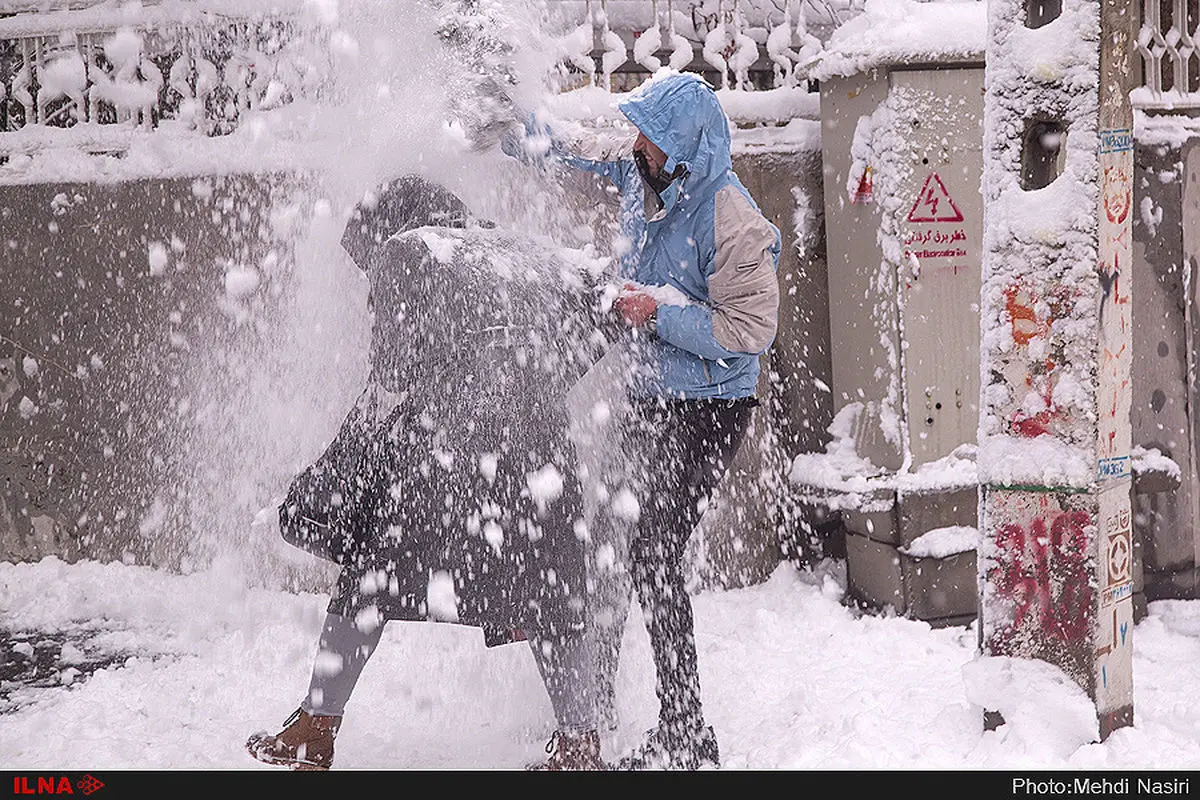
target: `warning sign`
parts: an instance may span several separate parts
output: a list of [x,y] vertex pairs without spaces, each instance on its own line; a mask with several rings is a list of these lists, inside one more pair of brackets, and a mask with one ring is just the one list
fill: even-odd
[[936,222],[962,222],[964,217],[952,199],[936,172],[931,172],[926,179],[908,216],[908,221],[929,223]]

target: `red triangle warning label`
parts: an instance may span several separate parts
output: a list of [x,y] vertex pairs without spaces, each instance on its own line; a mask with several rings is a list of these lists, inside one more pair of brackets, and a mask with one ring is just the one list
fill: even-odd
[[960,222],[964,220],[962,213],[955,204],[936,172],[931,172],[927,178],[907,218],[908,222]]

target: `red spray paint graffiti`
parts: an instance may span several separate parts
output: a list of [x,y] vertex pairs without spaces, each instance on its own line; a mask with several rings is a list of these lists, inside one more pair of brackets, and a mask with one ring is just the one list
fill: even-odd
[[1088,635],[1095,596],[1092,580],[1093,571],[1088,562],[1089,540],[1086,530],[1093,520],[1085,511],[1066,511],[1055,516],[1047,528],[1047,520],[1039,516],[1031,521],[1028,530],[1018,523],[1009,523],[1000,528],[997,535],[998,565],[990,570],[989,580],[998,598],[1012,603],[1015,613],[1011,627],[1003,636],[1013,638],[1017,633],[1033,629],[1045,638],[1062,642],[1079,641]]
[[[1010,284],[1004,291],[1004,311],[1015,347],[1013,357],[1026,358],[1022,385],[1014,382],[1013,387],[1023,398],[1030,391],[1041,399],[1041,410],[1029,411],[1023,404],[1009,415],[1010,431],[1016,435],[1031,438],[1045,434],[1054,435],[1056,429],[1065,423],[1065,411],[1056,403],[1055,392],[1059,377],[1058,366],[1064,361],[1062,337],[1054,334],[1055,323],[1070,316],[1077,292],[1069,286],[1058,284],[1049,288],[1045,297],[1041,297],[1022,280]],[[1036,340],[1042,340],[1038,355],[1033,357],[1030,346]]]

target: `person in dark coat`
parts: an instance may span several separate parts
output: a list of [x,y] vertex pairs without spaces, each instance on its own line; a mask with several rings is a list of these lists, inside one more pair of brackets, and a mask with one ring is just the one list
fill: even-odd
[[343,235],[342,246],[369,279],[372,316],[371,369],[368,384],[324,454],[294,481],[278,513],[285,540],[342,566],[330,602],[307,695],[279,734],[255,733],[246,745],[257,760],[307,769],[328,769],[345,705],[388,620],[438,620],[482,627],[489,645],[523,638],[529,642],[559,723],[548,768],[602,769],[593,695],[594,665],[584,627],[586,580],[581,492],[567,428],[566,391],[592,363],[603,340],[588,305],[589,277],[568,266],[554,251],[478,222],[452,192],[411,175],[394,182],[359,204]]

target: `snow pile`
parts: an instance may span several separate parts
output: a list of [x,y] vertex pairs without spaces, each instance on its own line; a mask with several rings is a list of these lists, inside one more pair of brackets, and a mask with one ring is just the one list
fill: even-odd
[[984,437],[978,453],[979,473],[987,476],[987,481],[999,485],[1086,486],[1095,475],[1095,462],[1091,453],[1071,444],[1046,435],[1029,438],[995,435]]
[[[819,93],[802,88],[781,88],[754,92],[716,88],[716,94],[728,118],[745,125],[766,124],[785,124],[794,119],[818,120],[819,116]],[[625,100],[629,93],[608,91],[594,86],[586,86],[551,95],[544,99],[545,108],[551,115],[560,119],[586,122],[594,126],[618,125],[627,128],[628,124],[618,108],[619,103]]]
[[821,139],[820,122],[812,119],[804,118],[795,118],[780,126],[758,126],[747,128],[739,128],[732,131],[732,152],[735,157],[741,154],[758,154],[772,152],[785,154],[808,153],[819,153],[821,148]]
[[985,740],[984,749],[1014,746],[1026,751],[1043,753],[1054,759],[1065,759],[1078,750],[1098,740],[1099,732],[1095,706],[1080,686],[1056,666],[1042,660],[1002,657],[980,657],[964,666],[962,671],[968,700],[982,717],[984,712],[998,712],[1006,723],[997,730],[996,741]]
[[1156,448],[1148,448],[1141,446],[1134,446],[1131,451],[1132,466],[1135,473],[1160,472],[1174,482],[1178,483],[1182,477],[1180,465]]
[[1134,108],[1134,139],[1144,146],[1164,146],[1179,149],[1190,140],[1200,136],[1200,119],[1180,114],[1148,114],[1143,110]]
[[932,3],[913,0],[867,0],[863,13],[845,23],[835,30],[811,70],[810,77],[823,81],[836,76],[848,76],[891,64],[940,64],[950,62],[983,62],[987,36],[987,4],[976,0],[936,0]]
[[788,477],[801,499],[820,504],[833,510],[850,509],[874,511],[891,507],[895,493],[930,493],[972,487],[977,483],[975,445],[962,444],[945,457],[897,472],[886,471],[858,454],[855,440],[862,432],[864,403],[851,403],[839,410],[829,428],[831,438],[824,453],[802,453],[793,458]]
[[[1200,602],[1155,601],[1133,635],[1136,723],[1095,744],[1095,712],[1080,691],[1046,663],[977,658],[974,627],[933,628],[919,621],[857,614],[843,605],[845,574],[828,562],[807,573],[783,564],[767,582],[751,588],[702,594],[693,598],[706,716],[717,732],[726,769],[994,769],[1191,770],[1200,760],[1200,702],[1192,689],[1200,680]],[[295,708],[306,688],[327,600],[326,596],[246,589],[243,575],[227,563],[189,577],[120,564],[66,563],[50,559],[34,564],[0,564],[0,630],[43,632],[23,639],[22,651],[48,652],[43,636],[68,635],[55,665],[71,682],[55,687],[1,688],[0,760],[8,769],[30,771],[128,769],[276,769],[250,759],[242,745],[252,731],[277,728]],[[358,685],[338,738],[334,769],[517,769],[539,757],[555,725],[548,701],[525,644],[485,649],[478,630],[437,623],[391,623]],[[657,716],[649,643],[639,613],[630,614],[617,681],[618,731],[603,738],[604,757],[622,756]],[[994,732],[983,731],[983,710],[1000,711],[1007,723]],[[80,663],[106,654],[116,661],[93,671]]]
[[900,551],[913,558],[944,558],[961,553],[976,551],[980,541],[980,535],[977,528],[969,526],[949,526],[931,530],[917,538],[905,547],[901,547]]

